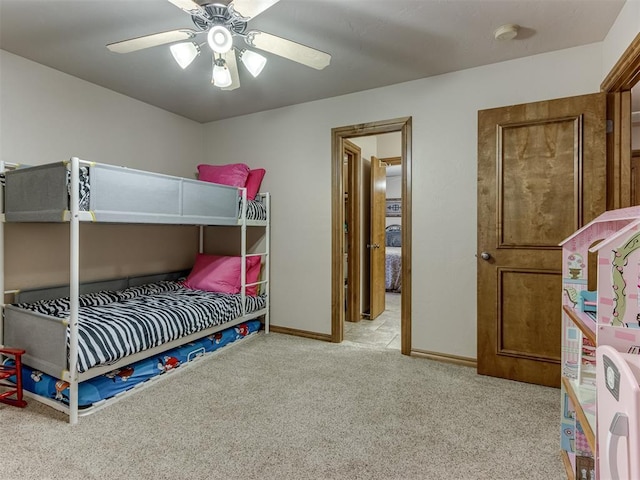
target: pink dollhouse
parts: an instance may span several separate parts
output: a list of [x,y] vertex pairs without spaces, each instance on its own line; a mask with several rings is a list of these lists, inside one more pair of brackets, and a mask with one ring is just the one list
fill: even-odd
[[561,444],[564,462],[569,478],[592,480],[640,478],[640,385],[640,207],[631,207],[604,213],[563,241],[562,269],[563,291],[562,322],[562,385]]

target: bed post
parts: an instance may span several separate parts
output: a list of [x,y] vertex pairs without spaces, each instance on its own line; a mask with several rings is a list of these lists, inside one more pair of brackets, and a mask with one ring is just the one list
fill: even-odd
[[241,188],[242,207],[241,214],[241,280],[241,288],[242,316],[246,316],[246,246],[247,224],[247,192],[246,188]]
[[69,344],[69,356],[68,360],[69,368],[69,421],[74,426],[78,420],[78,372],[77,368],[78,356],[78,324],[79,296],[79,161],[78,157],[71,157],[70,203],[70,298],[70,306],[69,329],[70,333]]
[[[0,302],[0,346],[2,346],[4,341],[4,314],[5,298],[6,294],[17,293],[17,290],[5,291],[5,256],[4,252],[5,246],[5,228],[4,189],[5,189],[4,184],[0,187],[0,292],[2,292],[2,298]],[[18,164],[11,163],[0,161],[0,173],[4,174],[7,170],[11,169],[12,170],[18,167]],[[4,356],[0,354],[0,363],[3,363]]]
[[267,220],[265,230],[265,234],[266,238],[265,243],[266,247],[265,270],[266,285],[265,283],[266,304],[265,325],[265,334],[269,334],[270,324],[270,225],[271,219],[270,214],[270,193],[266,193],[265,198],[267,216]]
[[[5,274],[4,267],[4,225],[5,221],[4,212],[4,185],[0,189],[0,214],[2,218],[0,220],[0,292],[2,292],[2,300],[0,303],[0,346],[3,346],[4,336],[4,328],[3,324],[5,299],[5,285],[4,278]],[[0,160],[0,173],[4,174],[5,170],[5,163]],[[2,363],[4,357],[0,355],[0,363]]]

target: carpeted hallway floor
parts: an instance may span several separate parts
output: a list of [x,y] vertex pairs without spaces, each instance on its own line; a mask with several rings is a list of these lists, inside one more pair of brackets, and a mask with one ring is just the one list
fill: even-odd
[[56,479],[368,479],[430,480],[501,479],[551,480],[564,478],[559,452],[559,390],[478,376],[473,369],[403,356],[395,350],[358,348],[276,334],[260,335],[223,351],[98,413],[82,419],[74,428],[66,423],[66,417],[32,400],[24,411],[0,404],[0,426],[4,439],[0,470],[1,480]]

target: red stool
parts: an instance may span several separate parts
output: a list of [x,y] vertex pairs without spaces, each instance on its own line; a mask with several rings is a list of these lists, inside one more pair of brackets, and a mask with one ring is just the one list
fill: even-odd
[[[27,402],[23,400],[22,377],[22,368],[21,357],[25,352],[25,350],[4,347],[0,347],[0,354],[3,355],[13,357],[15,362],[13,366],[0,364],[0,386],[10,388],[10,390],[0,393],[0,402],[15,406],[22,408],[26,406]],[[2,381],[9,378],[15,374],[16,380],[15,384]],[[13,395],[16,395],[16,398],[8,398]]]

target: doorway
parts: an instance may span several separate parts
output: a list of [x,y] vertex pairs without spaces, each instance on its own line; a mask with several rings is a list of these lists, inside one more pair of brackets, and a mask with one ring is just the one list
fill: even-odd
[[640,205],[640,82],[635,84],[630,91],[631,97],[631,205]]
[[[402,289],[400,301],[400,316],[401,332],[400,349],[403,354],[409,355],[411,350],[411,192],[411,117],[340,127],[332,129],[332,342],[341,343],[344,338],[345,306],[345,268],[349,268],[345,264],[345,230],[345,199],[344,184],[345,166],[344,161],[345,141],[356,138],[380,135],[395,132],[400,132],[400,158],[403,166],[401,177],[401,220],[402,226],[401,239],[402,245],[401,264],[401,279]],[[350,187],[354,182],[349,182]]]
[[345,249],[344,254],[346,309],[343,329],[345,341],[360,346],[396,350],[400,350],[401,327],[400,323],[401,311],[400,307],[402,286],[401,281],[401,203],[402,191],[401,132],[344,139],[344,158],[343,179],[344,183]]
[[[622,208],[633,205],[632,192],[637,189],[632,174],[632,110],[632,94],[638,93],[637,86],[640,81],[640,32],[634,39],[611,70],[601,85],[601,90],[607,94],[607,210]],[[636,102],[635,106],[640,107]]]

